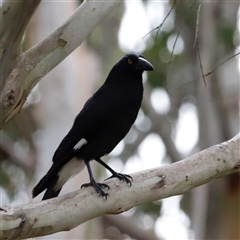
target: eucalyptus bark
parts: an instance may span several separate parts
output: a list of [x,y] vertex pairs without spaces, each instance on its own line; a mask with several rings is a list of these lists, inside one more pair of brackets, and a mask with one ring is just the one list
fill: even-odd
[[21,50],[22,38],[31,17],[41,0],[27,2],[23,0],[15,1],[4,1],[1,7],[1,20],[2,28],[1,35],[0,62],[1,66],[0,93],[0,106],[1,110],[0,119],[0,127],[20,111],[32,89],[44,76],[63,60],[83,42],[100,23],[121,1],[101,1],[101,2],[90,0],[83,2],[70,18],[66,21],[45,39],[24,53]]
[[67,231],[93,218],[107,214],[118,214],[140,204],[153,201],[172,196],[181,194],[191,189],[211,181],[212,180],[240,170],[240,156],[239,152],[240,138],[240,133],[236,137],[226,142],[211,147],[179,162],[148,170],[133,174],[133,185],[130,187],[116,179],[112,179],[105,182],[110,185],[109,195],[107,200],[98,196],[96,192],[91,187],[83,189],[52,199],[35,203],[30,203],[12,207],[8,206],[3,207],[0,212],[1,225],[1,229],[0,233],[1,239],[21,239],[52,234],[61,231]]

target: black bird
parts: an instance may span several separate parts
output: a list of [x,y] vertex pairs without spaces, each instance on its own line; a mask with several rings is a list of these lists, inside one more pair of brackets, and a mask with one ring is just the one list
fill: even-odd
[[45,190],[43,200],[57,197],[63,185],[73,176],[79,173],[86,165],[89,173],[90,183],[83,184],[82,187],[92,186],[98,194],[107,198],[108,194],[104,192],[102,188],[109,188],[108,184],[97,183],[93,176],[90,165],[90,160],[95,160],[109,170],[112,174],[111,178],[115,177],[127,183],[131,186],[131,176],[125,174],[117,173],[105,163],[101,159],[101,157],[111,152],[115,147],[126,135],[135,121],[140,107],[143,95],[143,90],[142,75],[143,71],[152,71],[153,67],[143,56],[134,54],[128,54],[119,60],[110,72],[105,82],[100,88],[85,104],[83,108],[77,116],[71,129],[62,141],[53,156],[53,164],[47,173],[34,188],[32,192],[33,198]]

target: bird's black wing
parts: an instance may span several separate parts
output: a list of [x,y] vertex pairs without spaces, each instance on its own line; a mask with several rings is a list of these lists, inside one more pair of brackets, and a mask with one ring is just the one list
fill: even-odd
[[97,139],[101,132],[102,132],[111,125],[113,118],[118,118],[119,112],[119,107],[122,107],[121,100],[123,97],[123,92],[116,88],[108,84],[104,84],[85,104],[83,108],[76,118],[73,125],[71,129],[68,133],[64,138],[55,152],[53,158],[53,164],[47,173],[34,188],[32,193],[34,198],[35,197],[47,188],[51,188],[48,186],[53,182],[58,180],[58,174],[62,167],[66,164],[72,159],[81,153],[91,142],[94,143],[93,139]]
[[[76,153],[82,150],[90,143],[102,133],[100,132],[106,131],[112,124],[112,122],[118,122],[118,119],[122,118],[123,111],[128,108],[127,103],[124,106],[124,102],[126,98],[121,90],[111,85],[105,84],[88,100],[81,111],[76,118],[72,128],[66,136],[62,141],[56,151],[53,157],[53,162],[57,165],[63,165],[74,157]],[[117,128],[120,126],[114,126]]]

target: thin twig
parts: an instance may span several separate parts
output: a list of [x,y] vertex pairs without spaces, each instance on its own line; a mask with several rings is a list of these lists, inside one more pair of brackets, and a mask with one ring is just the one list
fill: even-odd
[[180,33],[184,23],[186,20],[188,16],[188,15],[193,7],[196,1],[197,0],[194,0],[191,5],[186,14],[181,24],[176,38],[174,42],[173,47],[170,58],[169,63],[168,61],[167,72],[164,80],[164,84],[166,87],[167,92],[168,92],[168,88],[167,83],[168,72],[169,66],[173,58],[173,55],[177,41],[179,37]]
[[143,36],[142,40],[143,39],[154,31],[157,30],[156,39],[157,39],[159,33],[163,25],[168,17],[172,11],[174,7],[177,2],[177,0],[174,0],[173,4],[172,4],[171,8],[163,20],[161,24],[153,29],[148,33],[144,36]]
[[202,63],[200,51],[199,42],[197,39],[197,50],[199,61],[201,72],[202,74],[205,87],[207,87],[206,80],[204,74]]
[[191,83],[192,83],[201,78],[204,77],[206,78],[207,77],[211,74],[219,67],[226,63],[226,62],[239,55],[240,55],[240,52],[237,53],[226,59],[222,62],[217,65],[210,71],[203,75],[198,77],[191,81],[184,84],[177,88],[178,89]]
[[198,35],[199,31],[199,20],[200,16],[201,4],[200,4],[198,8],[197,17],[196,24],[195,39],[193,48],[195,48],[197,43],[198,37],[199,33]]
[[200,51],[199,36],[198,38],[199,34],[198,35],[199,31],[199,21],[200,15],[201,5],[199,5],[197,14],[196,27],[195,37],[193,49],[194,48],[197,46],[197,53],[199,61],[201,72],[202,74],[205,87],[207,87],[206,80],[204,74],[204,73],[201,57]]

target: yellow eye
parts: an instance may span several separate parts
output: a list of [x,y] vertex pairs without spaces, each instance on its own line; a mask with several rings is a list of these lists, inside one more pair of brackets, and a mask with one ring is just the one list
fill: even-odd
[[128,63],[131,64],[134,62],[130,59],[128,59]]

